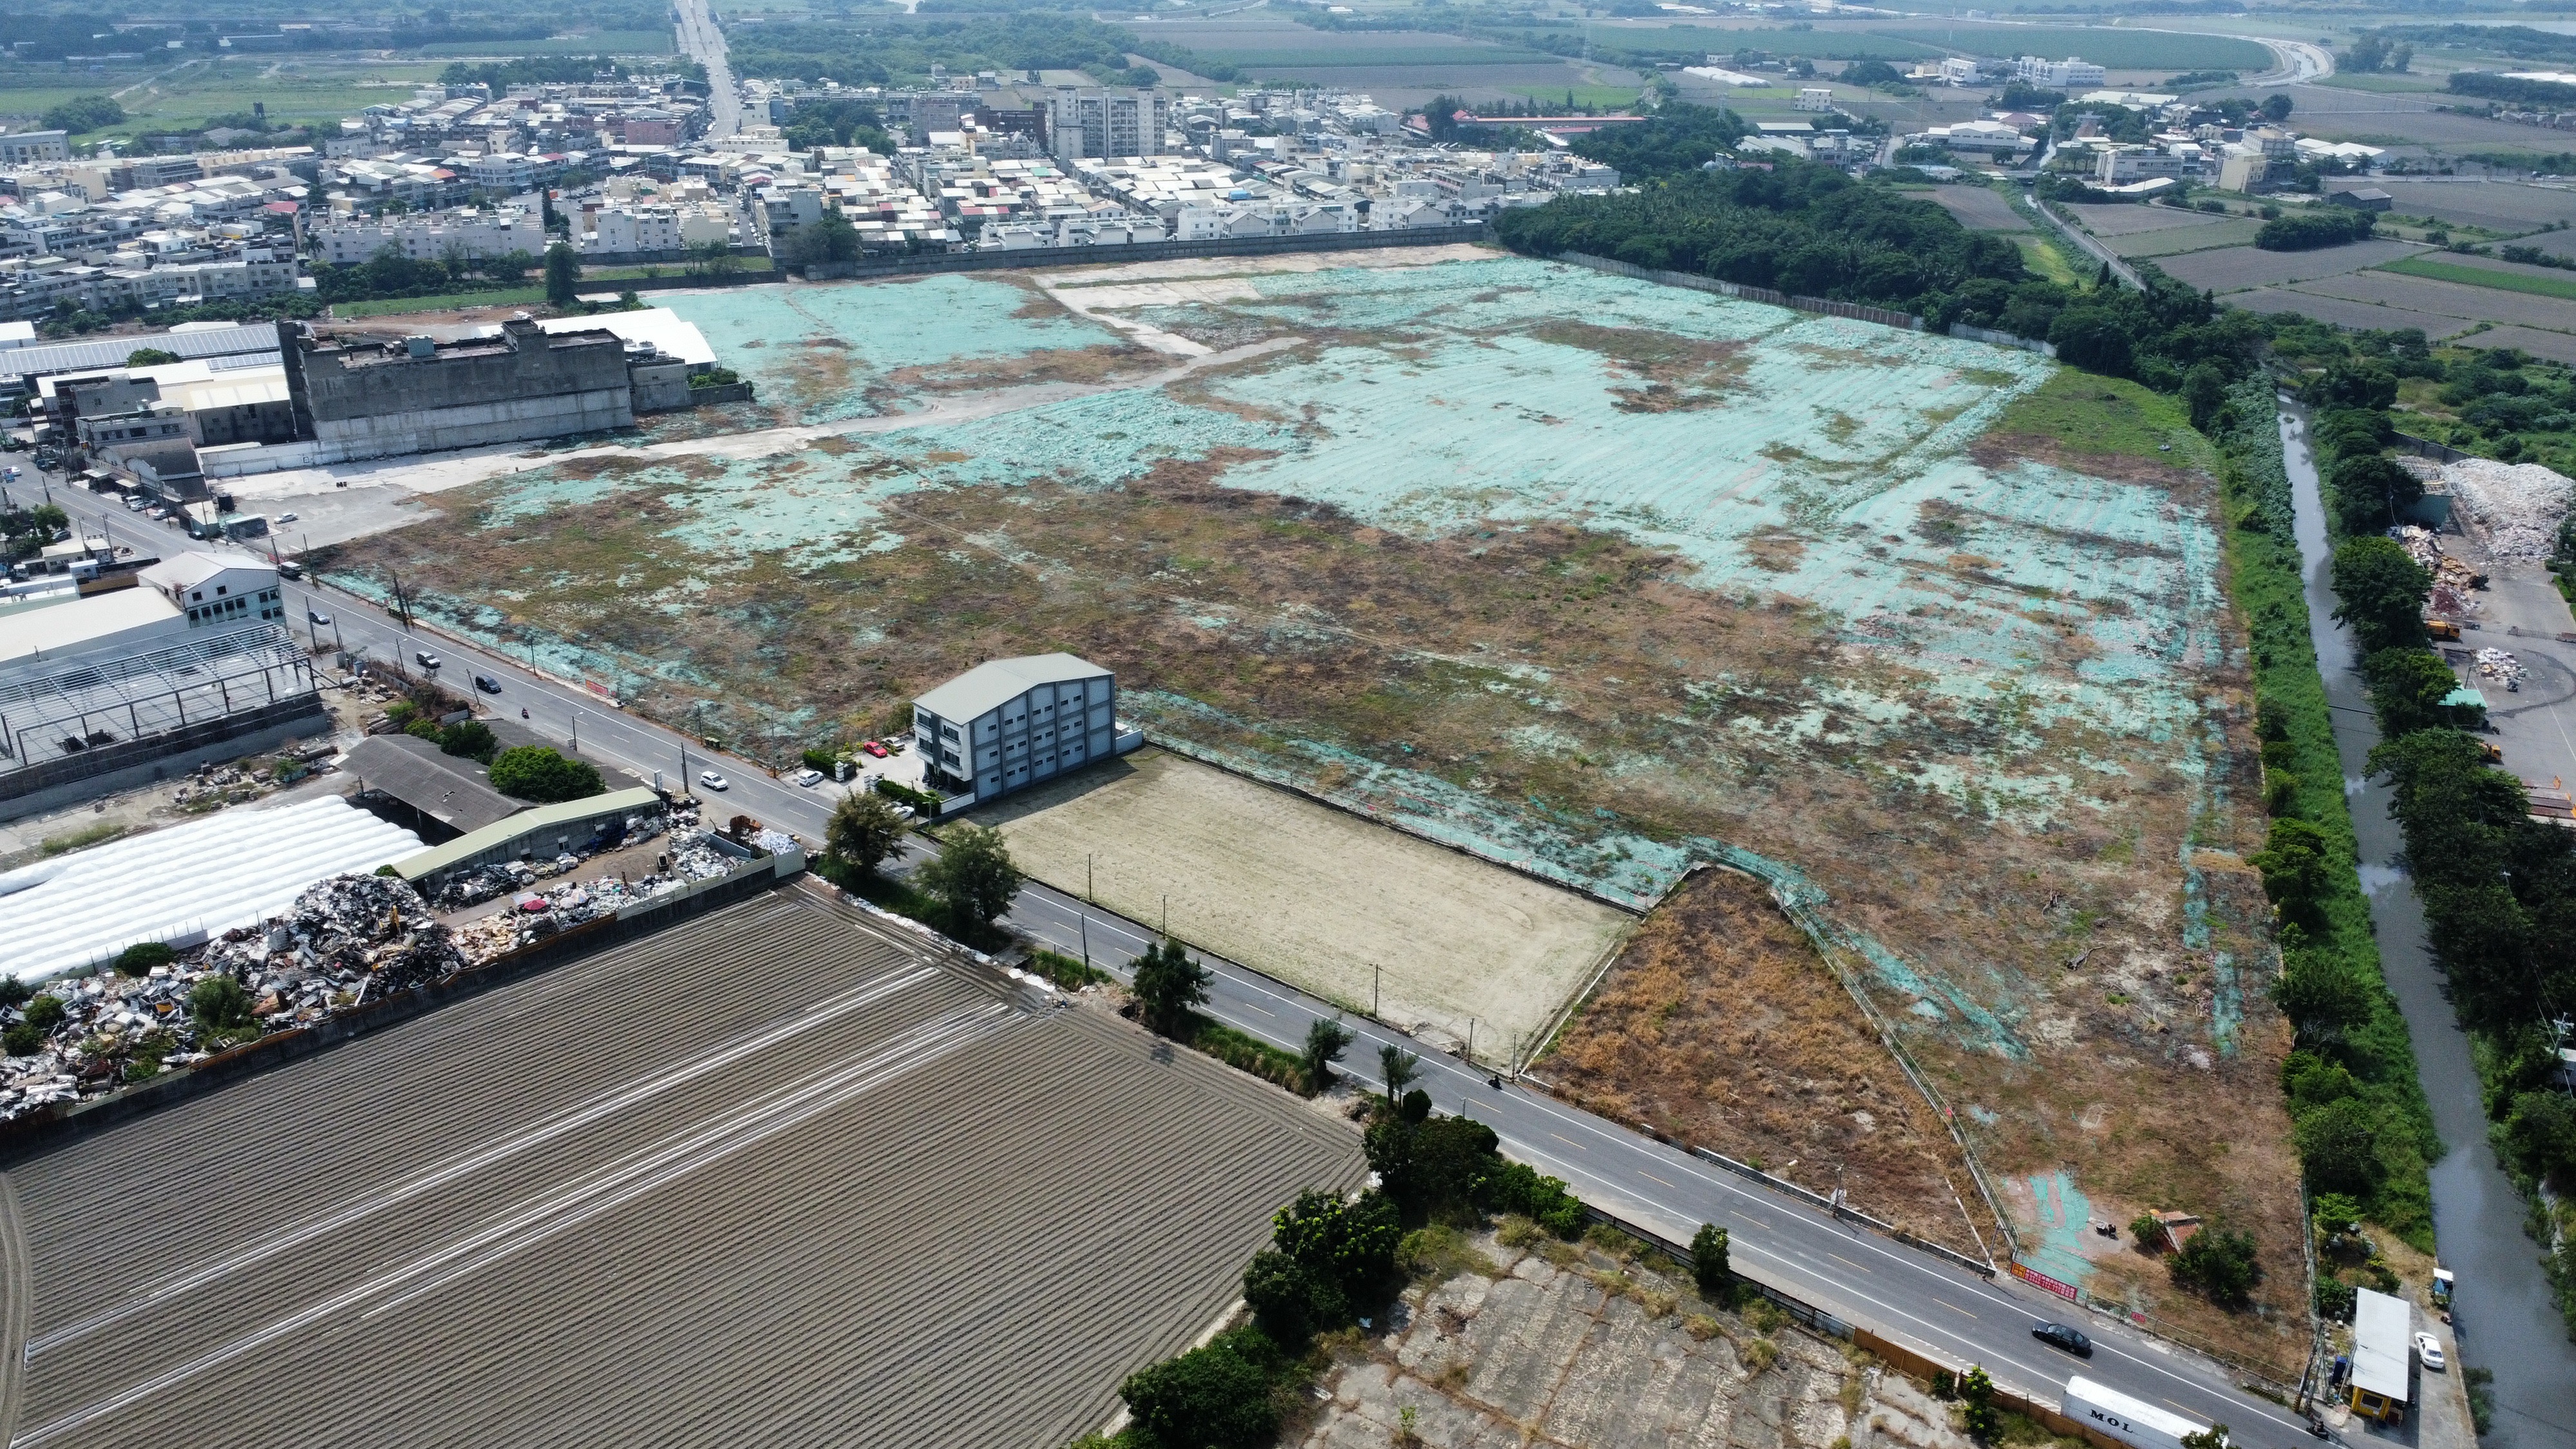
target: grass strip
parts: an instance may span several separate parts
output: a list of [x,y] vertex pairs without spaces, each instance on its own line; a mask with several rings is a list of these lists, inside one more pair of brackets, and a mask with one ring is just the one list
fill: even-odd
[[2409,276],[2505,291],[2576,301],[2576,279],[2540,277],[2444,262],[2421,256],[2410,256],[2383,265],[2378,270]]
[[545,288],[540,286],[495,289],[421,297],[385,299],[335,304],[332,308],[333,317],[340,320],[454,309],[475,306],[524,306],[545,303]]
[[1245,1033],[1203,1017],[1193,1017],[1194,1025],[1188,1044],[1199,1052],[1300,1095],[1308,1095],[1303,1068],[1297,1055],[1269,1045]]
[[2293,525],[2293,504],[2279,439],[2272,380],[2260,373],[2231,391],[2229,403],[2239,422],[2221,434],[2221,485],[2232,596],[2246,616],[2257,696],[2286,728],[2296,786],[2282,815],[2307,820],[2327,836],[2337,865],[2321,900],[2318,947],[2340,954],[2370,986],[2367,1018],[2346,1029],[2347,1060],[2378,1120],[2390,1130],[2381,1133],[2384,1181],[2366,1208],[2372,1218],[2423,1252],[2434,1250],[2428,1166],[2442,1151],[2413,1057],[2410,1032],[2385,981],[2356,867],[2358,852],[2326,693],[2314,647]]

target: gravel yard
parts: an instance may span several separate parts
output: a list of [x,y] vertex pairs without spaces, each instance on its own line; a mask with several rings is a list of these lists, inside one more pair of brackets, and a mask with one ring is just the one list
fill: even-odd
[[2372,240],[2300,252],[2270,252],[2249,246],[2196,253],[2159,263],[2166,272],[2194,286],[2223,293],[2352,272],[2426,250],[2414,244],[2385,240]]
[[1400,1024],[1425,1023],[1462,1041],[1475,1018],[1479,1053],[1490,1057],[1540,1029],[1610,951],[1631,918],[1612,907],[1280,790],[1152,749],[1013,798],[975,818],[1001,827],[1025,871],[1078,895],[1087,882],[1099,903],[1150,925],[1161,921],[1167,896],[1172,934],[1327,998],[1364,1009],[1371,1001],[1374,965],[1383,968],[1381,1017]]
[[1185,1346],[1230,1302],[1274,1206],[1305,1187],[1352,1187],[1362,1171],[1356,1133],[1249,1078],[1094,1014],[1054,1007],[992,974],[925,962],[845,908],[803,888],[770,894],[55,1148],[11,1167],[4,1227],[22,1255],[0,1325],[12,1445],[427,1445],[688,1443],[1056,1448],[1107,1421],[1122,1375]]

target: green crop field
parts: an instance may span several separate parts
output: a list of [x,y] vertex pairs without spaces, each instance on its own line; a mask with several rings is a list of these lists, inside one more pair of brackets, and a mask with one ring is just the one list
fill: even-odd
[[249,112],[255,102],[264,104],[271,122],[332,121],[356,113],[367,105],[408,99],[412,87],[433,81],[441,67],[435,63],[390,64],[237,58],[197,59],[168,75],[150,78],[135,74],[99,76],[71,86],[55,84],[0,87],[0,116],[35,116],[75,96],[127,91],[118,99],[128,114],[127,121],[76,141],[191,128],[212,117]]
[[1388,47],[1379,51],[1361,48],[1224,50],[1194,52],[1205,58],[1255,69],[1342,69],[1373,66],[1460,66],[1553,63],[1561,58],[1532,50],[1462,42],[1454,45]]
[[[1816,31],[1763,28],[1708,28],[1704,30],[1706,52],[1723,56],[1739,48],[1766,51],[1776,56],[1813,58],[1907,60],[1932,58],[1942,53],[1941,48],[1885,34],[1853,31]],[[1604,44],[1641,43],[1649,38],[1670,39],[1649,33],[1601,28],[1594,33]]]
[[2576,276],[2564,279],[2448,263],[2423,256],[2413,256],[2386,264],[2378,270],[2427,279],[2561,299],[2576,300]]
[[2230,37],[2137,31],[2121,28],[2004,26],[1967,24],[1871,28],[1872,34],[1963,52],[2000,55],[2076,56],[2114,70],[2149,69],[2231,69],[2251,74],[2272,68],[2273,57],[2265,47]]
[[420,54],[435,57],[548,56],[557,55],[667,55],[674,50],[674,32],[660,29],[607,31],[526,41],[457,43],[422,47]]

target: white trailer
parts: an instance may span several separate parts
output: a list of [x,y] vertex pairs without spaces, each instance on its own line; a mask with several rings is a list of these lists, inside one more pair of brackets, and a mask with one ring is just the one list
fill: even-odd
[[2208,1432],[2210,1426],[2173,1411],[2150,1404],[2078,1375],[2067,1380],[2061,1413],[2140,1449],[2183,1449],[2184,1436]]

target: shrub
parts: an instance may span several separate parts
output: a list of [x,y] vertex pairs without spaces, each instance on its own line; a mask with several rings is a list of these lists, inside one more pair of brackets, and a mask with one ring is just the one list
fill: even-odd
[[438,734],[439,745],[442,752],[448,755],[483,761],[490,761],[498,750],[498,740],[489,726],[479,721],[467,720],[447,727]]
[[213,975],[200,981],[189,991],[189,1013],[201,1029],[221,1030],[246,1026],[252,1019],[254,1002],[247,989],[231,975]]
[[2262,1277],[2255,1242],[2251,1234],[2213,1225],[2196,1232],[2169,1262],[2169,1272],[2176,1285],[2195,1291],[2221,1307],[2235,1307],[2245,1302]]
[[1703,1223],[1694,1235],[1690,1245],[1690,1270],[1694,1284],[1703,1298],[1712,1303],[1724,1304],[1732,1297],[1733,1281],[1729,1260],[1729,1234],[1725,1229]]
[[1982,1365],[1971,1366],[1959,1383],[1958,1392],[1965,1407],[1963,1427],[1970,1436],[1982,1443],[1993,1443],[2001,1428],[2001,1417],[1994,1405],[1994,1384]]
[[2293,214],[2285,214],[2266,222],[2255,238],[2255,246],[2269,251],[2294,251],[2322,248],[2367,239],[2374,233],[2374,218],[2368,213],[2342,207],[2324,207]]
[[502,751],[492,761],[489,772],[493,787],[503,793],[542,803],[580,799],[601,793],[605,785],[597,768],[585,761],[564,757],[548,746],[521,746]]
[[424,714],[415,714],[404,725],[403,733],[438,744],[443,738],[443,731],[436,721]]
[[166,943],[157,941],[144,941],[128,946],[115,959],[113,966],[120,974],[141,975],[156,967],[166,965],[176,959],[176,951]]
[[1331,1020],[1318,1019],[1311,1024],[1303,1045],[1300,1062],[1309,1096],[1329,1087],[1333,1078],[1332,1067],[1353,1039],[1353,1034],[1337,1016]]
[[2264,849],[2247,859],[2261,873],[2265,893],[2288,921],[2313,922],[2330,887],[2334,866],[2331,842],[2322,829],[2300,819],[2284,817],[2272,820]]
[[2378,1129],[2370,1109],[2356,1097],[2346,1097],[2326,1103],[2295,1118],[2294,1137],[2310,1184],[2315,1190],[2368,1197],[2376,1187],[2380,1172],[2377,1150]]

